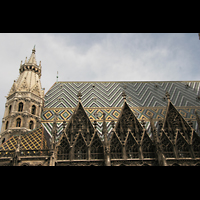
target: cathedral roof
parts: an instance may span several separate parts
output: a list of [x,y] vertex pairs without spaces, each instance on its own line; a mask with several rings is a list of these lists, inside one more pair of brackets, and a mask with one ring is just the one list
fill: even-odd
[[[34,130],[29,132],[26,134],[21,136],[21,140],[20,149],[23,150],[34,150],[47,149],[48,145],[48,140],[44,131],[44,129],[42,125],[40,127]],[[13,136],[6,140],[0,147],[0,151],[11,150],[16,150],[19,137],[20,136]]]
[[139,121],[144,120],[146,121],[146,128],[150,127],[149,116],[153,117],[154,122],[160,119],[164,119],[168,103],[165,94],[167,90],[171,97],[171,101],[184,118],[189,119],[195,119],[195,111],[200,111],[200,81],[146,81],[141,82],[133,81],[106,81],[82,82],[72,81],[70,82],[55,82],[53,85],[45,95],[44,99],[45,101],[42,116],[42,122],[47,132],[51,135],[50,131],[52,127],[54,112],[58,114],[57,121],[58,119],[58,133],[61,133],[62,127],[62,123],[64,120],[68,123],[78,102],[77,93],[82,92],[82,104],[89,118],[92,122],[96,119],[97,123],[97,128],[100,133],[102,132],[103,116],[103,112],[106,114],[105,117],[109,133],[112,129],[111,122],[112,120],[116,122],[120,114],[123,104],[122,92],[126,92],[126,101],[129,106]]
[[138,82],[131,81],[113,82],[77,82],[73,82],[56,82],[48,91],[45,96],[45,107],[52,108],[72,107],[76,107],[78,102],[77,95],[79,91],[82,93],[82,103],[84,107],[121,107],[123,104],[122,92],[125,91],[127,96],[127,101],[130,106],[134,107],[167,106],[167,100],[163,99],[167,90],[171,96],[171,100],[175,106],[200,106],[200,102],[196,100],[197,96],[200,95],[200,81],[160,81]]

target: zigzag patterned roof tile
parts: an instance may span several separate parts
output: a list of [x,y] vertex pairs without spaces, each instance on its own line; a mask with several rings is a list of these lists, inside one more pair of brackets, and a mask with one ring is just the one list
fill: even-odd
[[[148,120],[151,113],[153,113],[153,118],[156,120],[163,119],[167,105],[167,100],[165,96],[166,90],[170,94],[172,103],[181,111],[185,118],[193,119],[195,128],[197,123],[194,120],[194,111],[200,109],[200,100],[197,98],[200,93],[200,81],[160,81],[138,82],[125,81],[119,82],[101,82],[98,81],[94,82],[56,82],[49,90],[44,97],[45,103],[42,115],[43,125],[51,137],[52,120],[53,112],[58,112],[59,116],[58,119],[59,127],[58,134],[60,134],[62,130],[62,121],[70,119],[74,108],[78,105],[78,100],[77,96],[78,92],[82,92],[82,104],[87,111],[89,117],[91,121],[97,120],[97,129],[101,134],[102,128],[102,119],[97,115],[102,112],[106,112],[106,121],[109,133],[111,130],[111,120],[117,121],[123,103],[122,92],[125,91],[127,98],[127,103],[137,115],[138,120],[147,120],[146,127],[149,130],[149,124]],[[105,111],[109,109],[109,112]]]
[[90,107],[90,102],[95,100],[92,98],[96,98],[95,104],[99,107],[121,107],[123,103],[121,95],[121,91],[125,90],[127,97],[128,102],[131,107],[135,107],[166,106],[167,102],[163,100],[166,90],[171,94],[171,100],[175,106],[200,106],[200,101],[197,101],[196,98],[199,93],[200,81],[194,82],[105,82],[59,82],[55,83],[50,90],[46,93],[45,98],[45,108],[54,108],[58,107],[62,101],[62,105],[66,107],[75,107],[79,103],[76,95],[80,90],[82,94],[82,103],[84,107]]

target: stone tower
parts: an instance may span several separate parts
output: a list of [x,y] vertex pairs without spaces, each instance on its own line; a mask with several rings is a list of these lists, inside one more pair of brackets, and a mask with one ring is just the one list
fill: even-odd
[[27,56],[23,65],[21,60],[19,72],[20,74],[17,80],[15,80],[7,97],[7,101],[5,105],[5,111],[4,116],[2,121],[2,125],[0,137],[0,145],[13,135],[19,135],[26,132],[30,131],[38,127],[41,121],[41,115],[43,103],[44,94],[44,90],[42,90],[40,79],[41,77],[41,60],[38,66],[37,64],[35,54],[36,51],[34,46],[32,53],[28,61],[27,60]]

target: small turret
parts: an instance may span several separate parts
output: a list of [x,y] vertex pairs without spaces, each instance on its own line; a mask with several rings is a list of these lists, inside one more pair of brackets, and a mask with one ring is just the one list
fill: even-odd
[[19,72],[20,72],[20,74],[24,72],[25,71],[33,71],[41,77],[41,62],[40,60],[39,67],[37,64],[35,54],[36,50],[35,49],[35,45],[33,49],[32,48],[32,53],[27,63],[27,56],[23,65],[21,61]]

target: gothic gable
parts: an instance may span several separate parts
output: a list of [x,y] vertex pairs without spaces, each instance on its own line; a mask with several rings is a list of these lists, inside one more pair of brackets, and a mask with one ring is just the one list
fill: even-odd
[[93,137],[90,145],[91,151],[91,159],[103,159],[104,156],[103,151],[103,144],[99,137],[97,132],[96,131]]
[[135,116],[126,102],[124,102],[124,104],[122,108],[121,112],[115,127],[115,130],[119,137],[122,142],[124,142],[126,140],[128,133],[128,131],[131,131],[136,137],[136,134],[139,134],[140,136],[138,139],[141,139],[141,132],[143,131],[143,129],[137,118]]
[[176,144],[178,156],[179,158],[184,157],[184,158],[187,157],[191,157],[191,156],[188,143],[187,142],[181,133],[178,131],[176,140]]
[[60,160],[68,160],[69,158],[70,147],[70,143],[65,133],[61,136],[59,143],[57,145],[57,150],[58,148],[57,155],[57,159]]
[[122,159],[122,145],[119,138],[115,132],[113,132],[110,140],[110,151],[111,159]]
[[74,160],[81,159],[87,159],[87,147],[86,142],[83,137],[81,133],[79,133],[77,138],[74,144]]
[[142,147],[143,157],[146,158],[153,158],[155,157],[154,146],[152,141],[146,131],[144,131],[144,134],[142,140]]
[[66,133],[71,143],[73,143],[73,142],[77,136],[78,133],[81,132],[84,138],[87,142],[87,144],[89,144],[94,133],[94,129],[92,124],[85,111],[81,103],[79,102],[68,124],[66,128]]
[[200,157],[200,138],[195,131],[193,134],[192,145],[195,158],[196,157]]
[[40,93],[40,91],[39,86],[36,84],[32,87],[31,92],[38,96],[42,95]]
[[177,136],[177,130],[179,130],[181,132],[188,142],[191,141],[192,134],[192,130],[191,128],[185,120],[174,106],[171,102],[172,101],[169,101],[167,109],[167,112],[165,118],[164,125],[163,123],[163,128],[168,135],[171,141],[174,143]]
[[164,131],[163,130],[160,141],[161,142],[161,146],[163,153],[164,154],[166,158],[173,158],[175,157],[173,149],[173,145],[172,143]]
[[135,138],[132,134],[132,133],[129,132],[126,142],[125,146],[126,150],[126,155],[128,159],[137,158],[139,158],[138,145],[138,144]]
[[25,79],[20,86],[18,88],[19,91],[28,91],[28,85]]
[[9,93],[9,95],[14,94],[12,93],[16,92],[16,83],[14,82]]

